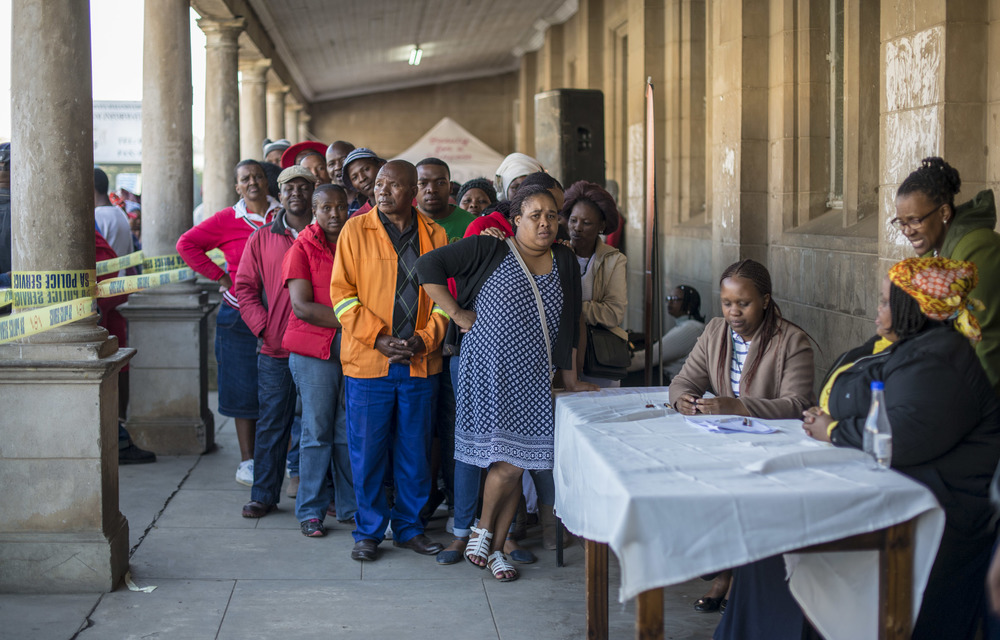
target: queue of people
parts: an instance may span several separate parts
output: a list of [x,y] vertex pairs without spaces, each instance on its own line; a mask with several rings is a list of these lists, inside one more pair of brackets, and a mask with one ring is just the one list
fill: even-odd
[[[503,582],[518,578],[517,563],[535,562],[536,555],[518,545],[515,522],[524,509],[524,484],[534,484],[547,548],[555,543],[552,386],[581,393],[617,383],[585,375],[583,358],[589,327],[621,328],[627,306],[626,257],[603,239],[621,225],[612,195],[598,185],[581,181],[565,189],[532,157],[511,153],[497,169],[495,180],[477,178],[453,190],[449,166],[433,157],[416,164],[385,160],[370,149],[339,140],[321,150],[316,143],[280,146],[279,203],[268,197],[262,165],[246,160],[235,169],[240,201],[184,234],[177,249],[189,264],[225,289],[218,334],[220,412],[236,418],[243,460],[237,478],[253,486],[245,517],[264,517],[277,507],[284,458],[291,443],[295,397],[301,400],[302,425],[296,511],[304,536],[323,537],[326,514],[353,528],[352,559],[374,561],[384,540],[452,565],[465,560]],[[959,175],[940,158],[929,158],[899,188],[893,221],[920,256],[894,265],[883,285],[875,338],[841,356],[815,396],[813,338],[780,310],[767,267],[749,258],[730,265],[718,278],[721,317],[705,320],[700,292],[683,283],[669,292],[667,309],[677,325],[649,347],[670,376],[670,401],[680,414],[727,414],[772,419],[802,418],[806,434],[837,446],[859,447],[871,380],[883,381],[897,445],[892,465],[931,489],[945,508],[947,525],[913,637],[971,637],[985,603],[984,582],[994,539],[987,487],[1000,459],[1000,239],[990,190],[958,206]],[[722,612],[716,638],[808,637],[810,626],[789,593],[779,555],[721,573],[694,608]],[[425,534],[428,518],[443,501],[450,510],[448,545]],[[219,269],[204,254],[222,247],[228,267]]]

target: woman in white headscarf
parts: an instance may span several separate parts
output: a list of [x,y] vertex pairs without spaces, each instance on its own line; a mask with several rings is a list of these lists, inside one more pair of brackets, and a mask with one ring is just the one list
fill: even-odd
[[542,165],[535,159],[525,154],[516,152],[508,155],[502,162],[496,171],[495,180],[494,180],[498,201],[510,201],[525,176],[537,172],[544,171]]

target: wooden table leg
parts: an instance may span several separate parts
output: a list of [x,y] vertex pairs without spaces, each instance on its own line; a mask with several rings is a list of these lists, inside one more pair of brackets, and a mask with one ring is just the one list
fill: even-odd
[[636,640],[663,640],[664,636],[663,615],[663,592],[661,588],[656,588],[638,594],[636,606]]
[[904,640],[910,638],[912,623],[913,573],[913,520],[890,527],[886,531],[884,548],[880,551],[879,608],[879,638],[883,640]]
[[585,573],[587,636],[588,640],[608,640],[608,545],[587,539],[585,543]]

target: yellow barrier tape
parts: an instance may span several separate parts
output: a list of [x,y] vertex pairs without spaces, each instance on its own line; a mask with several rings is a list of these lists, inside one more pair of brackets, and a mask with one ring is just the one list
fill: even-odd
[[135,276],[128,276],[106,280],[97,284],[97,297],[101,298],[129,294],[139,291],[194,278],[197,274],[191,269],[187,267],[179,269]]
[[160,256],[148,257],[143,260],[143,269],[144,273],[154,273],[176,269],[187,267],[186,262],[177,254]]
[[[188,266],[178,254],[145,258],[141,250],[125,256],[98,262],[96,274],[99,276],[120,271],[127,268],[142,265],[144,270],[153,273],[171,269],[182,268]],[[214,262],[220,265],[225,263],[224,253],[219,249],[213,249],[206,254]]]
[[93,297],[96,283],[96,269],[83,270],[51,271],[13,271],[12,276],[13,303],[16,308],[36,307],[67,302],[80,298]]
[[14,314],[0,319],[0,344],[36,334],[97,314],[98,310],[96,300],[92,297],[85,297],[68,302]]
[[0,309],[9,305],[13,302],[13,293],[11,289],[4,288],[6,289],[0,289]]
[[99,276],[117,272],[128,268],[142,264],[144,260],[142,250],[130,254],[116,258],[98,262],[96,266],[96,275]]

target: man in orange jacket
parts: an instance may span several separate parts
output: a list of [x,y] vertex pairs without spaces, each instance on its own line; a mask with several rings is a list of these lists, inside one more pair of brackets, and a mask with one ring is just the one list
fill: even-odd
[[[441,345],[449,318],[433,303],[416,282],[415,261],[421,255],[447,243],[445,230],[411,206],[417,191],[415,166],[405,161],[391,161],[377,173],[374,192],[377,207],[348,221],[339,237],[331,284],[333,309],[343,329],[341,356],[346,382],[346,401],[350,456],[358,507],[352,559],[372,561],[391,521],[394,545],[431,556],[444,547],[426,536],[419,512],[427,501],[431,486],[429,459],[432,430],[431,418],[441,369]],[[396,500],[390,510],[383,486],[387,476],[395,480]]]

